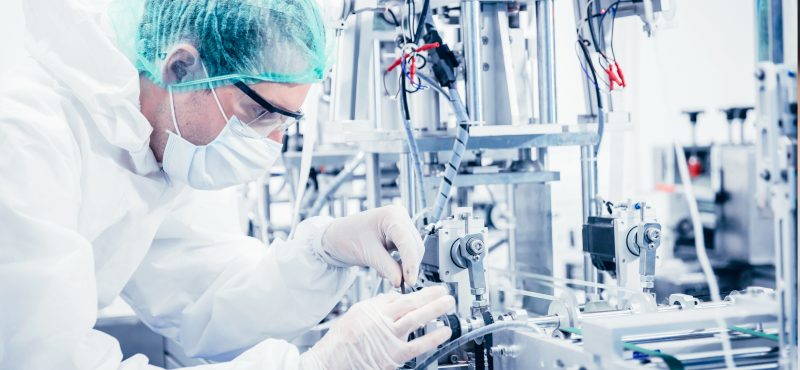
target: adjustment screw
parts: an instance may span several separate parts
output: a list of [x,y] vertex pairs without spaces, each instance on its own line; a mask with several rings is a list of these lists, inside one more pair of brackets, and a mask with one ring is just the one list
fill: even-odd
[[654,227],[651,227],[646,230],[646,235],[649,240],[654,242],[659,240],[661,236],[661,233],[659,229]]
[[471,238],[467,243],[467,248],[469,253],[473,255],[477,255],[481,254],[484,248],[484,243],[481,239],[477,238]]

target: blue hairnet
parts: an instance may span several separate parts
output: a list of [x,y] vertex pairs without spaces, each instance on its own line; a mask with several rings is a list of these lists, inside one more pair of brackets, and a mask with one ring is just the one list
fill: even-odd
[[249,84],[265,81],[284,83],[310,83],[322,81],[333,62],[332,55],[334,36],[328,20],[315,0],[115,0],[110,5],[108,13],[117,35],[118,48],[128,57],[140,72],[144,72],[153,83],[167,89],[162,74],[164,60],[173,46],[182,43],[192,44],[197,49],[209,77],[191,81],[182,80],[171,86],[173,91],[180,92],[209,88],[230,85],[237,79]]

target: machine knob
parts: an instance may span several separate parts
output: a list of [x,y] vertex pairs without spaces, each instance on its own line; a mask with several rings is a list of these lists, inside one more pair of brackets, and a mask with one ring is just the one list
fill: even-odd
[[472,255],[477,255],[481,254],[485,246],[483,241],[479,238],[471,238],[467,243],[467,251]]
[[659,240],[661,236],[661,232],[658,228],[654,227],[650,227],[645,230],[645,234],[648,240],[652,242],[655,242]]

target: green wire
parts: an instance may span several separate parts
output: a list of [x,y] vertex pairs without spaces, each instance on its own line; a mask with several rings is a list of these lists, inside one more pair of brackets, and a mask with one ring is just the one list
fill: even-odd
[[779,337],[776,335],[767,334],[762,332],[752,330],[734,326],[728,326],[728,329],[735,331],[744,333],[760,337],[777,341],[779,341]]
[[[663,353],[651,350],[631,344],[632,343],[622,342],[623,348],[631,350],[642,353],[647,355],[661,358],[668,366],[670,370],[683,370],[684,366],[681,361],[674,357]],[[568,327],[560,328],[560,330],[578,335],[582,335],[582,330],[574,328]]]

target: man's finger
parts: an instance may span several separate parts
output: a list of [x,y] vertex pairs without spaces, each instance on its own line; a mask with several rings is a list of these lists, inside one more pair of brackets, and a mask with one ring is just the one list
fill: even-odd
[[[400,286],[402,273],[401,271],[400,264],[392,258],[388,251],[382,248],[374,248],[369,251],[369,255],[367,258],[367,265],[375,269],[396,288]],[[368,251],[364,251],[365,255]]]
[[432,332],[411,341],[407,343],[407,347],[405,351],[406,358],[409,359],[419,356],[434,349],[445,341],[450,338],[452,332],[449,327],[444,327],[436,329]]
[[402,215],[396,215],[390,216],[394,218],[386,229],[387,237],[397,249],[400,254],[403,270],[403,274],[407,283],[412,286],[416,284],[419,271],[419,267],[424,249],[421,237],[409,220],[402,219],[402,217],[409,218],[404,214]]
[[410,312],[398,320],[395,324],[395,334],[399,337],[407,336],[412,331],[445,314],[455,306],[455,298],[449,296],[443,296],[417,309]]
[[437,286],[438,287],[433,287],[425,288],[417,292],[404,295],[383,310],[384,315],[394,321],[398,320],[410,312],[429,303],[434,301],[439,298],[444,296],[448,293],[445,288]]

